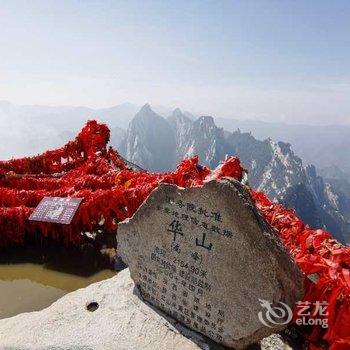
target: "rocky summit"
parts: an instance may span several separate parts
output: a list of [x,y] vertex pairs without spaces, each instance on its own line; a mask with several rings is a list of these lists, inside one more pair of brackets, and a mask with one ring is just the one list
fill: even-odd
[[264,311],[262,304],[267,303],[272,306],[283,303],[291,308],[303,297],[303,276],[274,231],[257,210],[244,186],[239,182],[229,179],[209,181],[202,187],[183,189],[173,185],[163,184],[153,191],[149,197],[132,217],[119,225],[118,234],[118,250],[129,266],[131,275],[143,298],[185,325],[221,344],[238,349],[242,349],[283,328],[288,321],[284,319],[272,324],[261,321],[261,316]]

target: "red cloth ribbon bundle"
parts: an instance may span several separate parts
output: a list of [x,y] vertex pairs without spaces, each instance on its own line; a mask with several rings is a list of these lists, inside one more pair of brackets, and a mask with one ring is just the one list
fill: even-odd
[[[308,326],[301,329],[305,337],[312,342],[308,349],[320,349],[320,340],[327,341],[330,350],[350,350],[350,246],[343,246],[338,242],[326,231],[318,229],[313,229],[306,225],[296,216],[294,211],[276,203],[272,203],[263,193],[251,191],[252,196],[256,204],[267,220],[278,232],[281,239],[299,266],[306,276],[316,276],[315,283],[309,279],[305,280],[306,293],[303,299],[304,303],[314,305],[318,302],[327,302],[328,328],[323,328],[319,326]],[[320,317],[312,309],[309,318]],[[298,318],[297,307],[294,311],[294,317]]]
[[[34,239],[38,237],[47,237],[68,244],[80,244],[82,237],[81,233],[103,231],[114,235],[118,222],[132,216],[153,189],[163,182],[174,184],[183,187],[199,186],[211,179],[218,179],[226,176],[241,180],[244,172],[237,157],[229,157],[213,171],[198,164],[198,157],[183,160],[173,172],[161,173],[138,172],[130,170],[115,150],[106,147],[109,140],[109,130],[106,126],[90,120],[75,139],[63,147],[34,157],[0,162],[0,248],[24,243],[25,239]],[[350,349],[350,247],[343,246],[333,239],[328,232],[321,230],[314,230],[307,226],[296,216],[294,211],[272,202],[262,193],[251,190],[252,198],[269,223],[276,229],[285,245],[306,276],[317,273],[318,279],[317,284],[306,278],[306,292],[304,302],[328,301],[328,329],[323,328],[317,325],[300,328],[301,332],[311,341],[310,349],[320,349],[319,340],[327,341],[331,350],[339,350]],[[28,217],[44,196],[61,197],[82,197],[84,200],[70,225],[62,225],[29,221]]]
[[[115,150],[106,147],[109,140],[109,130],[106,125],[100,124],[95,121],[89,121],[75,139],[63,147],[56,150],[48,151],[40,155],[33,157],[0,162],[0,248],[23,243],[25,239],[35,239],[35,237],[49,237],[55,240],[62,241],[66,244],[78,244],[82,239],[81,233],[102,230],[106,233],[114,234],[117,227],[117,223],[131,216],[150,193],[155,188],[162,182],[172,183],[182,187],[188,187],[202,184],[208,176],[220,176],[226,167],[230,168],[236,178],[241,178],[243,170],[240,166],[239,160],[233,157],[227,159],[221,170],[217,174],[198,164],[198,157],[182,161],[174,172],[162,173],[150,173],[146,171],[137,172],[130,170]],[[84,200],[70,226],[29,221],[28,218],[44,196],[59,197],[82,197]]]

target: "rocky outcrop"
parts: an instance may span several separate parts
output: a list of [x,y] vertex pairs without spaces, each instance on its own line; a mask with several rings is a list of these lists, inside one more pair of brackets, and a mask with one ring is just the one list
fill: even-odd
[[[200,187],[183,189],[171,184],[162,184],[154,190],[132,217],[118,224],[118,249],[124,261],[128,264],[133,279],[146,300],[192,329],[211,338],[216,342],[237,349],[243,349],[267,336],[284,329],[291,320],[293,307],[304,295],[304,276],[280,240],[276,232],[265,220],[257,210],[246,188],[237,181],[226,179],[219,181],[213,180]],[[266,313],[266,305],[280,305],[285,307],[285,315],[278,322],[268,323],[262,320]]]
[[233,148],[226,142],[223,129],[216,126],[212,117],[210,116],[202,116],[193,122],[189,131],[187,140],[182,140],[180,159],[191,157],[198,155],[202,164],[212,168],[217,166],[220,162],[225,159],[226,154],[233,154]]
[[183,155],[187,152],[187,143],[190,138],[192,127],[193,121],[185,115],[183,114],[181,110],[177,108],[173,111],[172,115],[167,118],[167,120],[171,127],[174,133],[176,142],[176,164],[183,159]]
[[162,117],[153,112],[147,103],[135,116],[130,123],[125,137],[120,146],[120,151],[129,161],[138,165],[143,168],[154,171],[166,171],[172,168],[175,163],[175,150],[176,144],[174,134],[168,122]]

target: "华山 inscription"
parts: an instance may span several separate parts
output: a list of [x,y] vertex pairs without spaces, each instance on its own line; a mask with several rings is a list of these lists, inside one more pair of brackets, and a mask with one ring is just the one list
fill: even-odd
[[119,225],[118,234],[118,247],[121,254],[130,267],[131,275],[144,298],[187,326],[209,337],[219,343],[238,348],[242,348],[277,330],[268,328],[261,324],[258,319],[258,314],[261,309],[259,298],[275,302],[282,301],[290,305],[303,296],[303,279],[302,275],[272,229],[257,211],[244,187],[235,180],[210,181],[202,187],[187,189],[181,189],[172,185],[162,185],[152,193],[131,219]]

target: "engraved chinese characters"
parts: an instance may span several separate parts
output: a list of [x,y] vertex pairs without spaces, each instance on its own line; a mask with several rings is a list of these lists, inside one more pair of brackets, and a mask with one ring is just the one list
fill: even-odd
[[201,187],[182,189],[172,185],[163,184],[153,192],[131,219],[120,224],[118,230],[118,250],[129,266],[131,275],[141,292],[143,298],[170,315],[190,328],[207,336],[219,343],[236,348],[243,348],[284,327],[270,328],[263,325],[258,318],[258,314],[261,309],[259,299],[269,300],[274,303],[282,301],[291,306],[303,296],[303,276],[286,251],[276,234],[257,211],[244,187],[236,181],[223,180],[210,182]]

